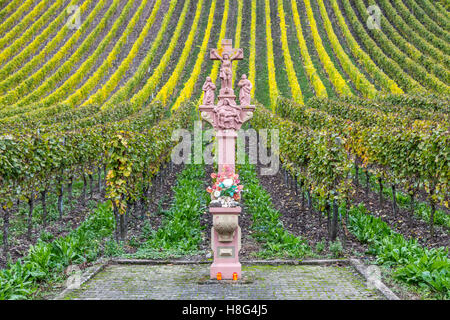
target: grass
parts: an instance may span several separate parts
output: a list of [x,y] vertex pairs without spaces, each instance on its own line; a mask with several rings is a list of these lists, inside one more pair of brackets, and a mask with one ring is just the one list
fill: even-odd
[[304,98],[305,104],[311,97],[315,96],[314,90],[312,89],[312,85],[310,85],[307,74],[305,69],[304,62],[301,55],[296,33],[295,26],[293,19],[292,9],[289,2],[284,1],[283,8],[284,8],[286,24],[286,29],[288,40],[291,58],[294,63],[294,67],[297,77]]
[[[134,253],[126,256],[130,258],[161,258],[176,257],[198,253],[198,248],[203,239],[203,231],[204,227],[200,225],[200,216],[206,212],[208,200],[208,194],[205,189],[204,180],[205,174],[204,165],[198,165],[190,164],[178,175],[176,184],[173,189],[174,193],[171,206],[168,210],[163,212],[164,216],[161,226],[157,230],[150,233],[145,243]],[[148,227],[145,232],[149,233]]]
[[51,283],[57,283],[62,281],[65,277],[63,272],[68,265],[77,265],[86,262],[92,262],[98,257],[102,250],[101,244],[103,239],[111,235],[115,225],[110,203],[106,202],[99,205],[79,227],[66,236],[53,240],[45,237],[41,239],[34,245],[30,247],[28,255],[23,258],[18,260],[15,264],[9,264],[6,269],[0,271],[0,300],[38,298],[42,293],[41,288]]
[[392,268],[392,277],[406,284],[411,285],[419,289],[428,296],[437,299],[450,299],[450,261],[448,258],[448,248],[443,247],[430,249],[420,246],[415,239],[406,240],[402,235],[392,231],[388,225],[379,218],[375,218],[369,214],[361,203],[358,207],[353,206],[347,211],[343,206],[339,210],[344,210],[343,214],[349,216],[349,222],[348,226],[350,231],[357,239],[363,243],[368,243],[369,247],[368,253],[376,256],[376,263],[385,266]]
[[[249,76],[249,70],[250,42],[250,38],[251,16],[251,1],[243,1],[242,18],[243,21],[242,26],[241,33],[240,48],[242,48],[244,52],[244,59],[237,62],[236,71],[236,76],[234,84],[234,88],[236,85],[243,73]],[[238,94],[237,90],[234,92]],[[255,86],[255,84],[252,85]]]
[[257,1],[256,8],[256,23],[257,27],[256,38],[256,64],[255,95],[255,99],[261,103],[268,108],[270,108],[269,85],[267,61],[266,31],[265,30],[265,16],[264,5],[263,1]]
[[252,235],[257,241],[262,243],[263,247],[261,251],[257,253],[257,257],[266,258],[280,257],[283,258],[297,258],[301,259],[305,257],[313,254],[305,239],[295,236],[284,229],[280,216],[281,214],[274,208],[269,194],[262,188],[256,176],[256,170],[254,165],[245,164],[240,166],[238,171],[245,188],[242,196],[245,209],[252,217],[253,222],[251,228],[253,232]]
[[[318,74],[327,91],[328,98],[332,98],[337,96],[332,84],[329,79],[327,74],[318,56],[317,50],[314,43],[312,34],[310,28],[306,11],[303,1],[297,1],[299,15],[302,25],[302,31],[310,53],[311,59]],[[287,13],[285,16],[292,17],[292,11],[290,4],[285,6],[285,11],[289,12],[290,14]]]
[[276,80],[278,89],[281,95],[285,97],[292,98],[291,88],[289,83],[283,53],[281,41],[281,33],[280,28],[279,19],[276,0],[271,0],[270,5],[271,32],[273,40],[273,48],[275,67],[276,72],[275,75]]
[[322,18],[320,15],[319,7],[315,1],[310,1],[319,34],[322,40],[323,45],[326,51],[334,65],[348,85],[351,91],[354,95],[358,95],[352,84],[352,82],[342,68],[333,51],[327,35],[325,30],[323,26]]
[[[21,237],[27,234],[29,207],[27,202],[21,201],[17,210],[11,216],[9,235],[10,246],[18,245]],[[68,209],[75,207],[80,201],[79,199],[82,194],[83,186],[82,179],[73,180],[72,193],[72,200],[70,204],[67,192],[67,184],[64,185],[63,202],[63,215],[71,214],[72,211]],[[58,203],[58,196],[54,190],[50,190],[47,195],[46,199],[47,213],[47,223],[50,227],[59,221],[59,212],[57,207]],[[40,195],[36,195],[38,196],[34,201],[34,206],[32,216],[32,229],[35,230],[41,228],[40,232],[47,232],[42,228],[43,220],[43,212],[42,203],[40,199]],[[93,210],[98,202],[89,199],[90,192],[89,187],[89,179],[87,182],[86,205],[89,210]],[[72,227],[70,220],[66,225],[61,225],[59,231],[70,231]],[[93,175],[94,181],[94,191],[97,187],[97,183],[96,185],[98,175]],[[1,232],[0,237],[0,243],[3,243],[3,235]],[[102,182],[103,180],[103,174],[101,174]]]
[[[211,1],[205,1],[203,4],[199,27],[196,32],[195,39],[192,45],[192,49],[190,53],[189,52],[189,57],[180,77],[177,85],[174,89],[172,94],[168,100],[167,105],[170,106],[175,102],[178,97],[178,95],[182,90],[185,84],[190,77],[195,64],[196,64],[196,58],[200,49],[203,39],[205,31],[207,26],[210,9],[211,5]],[[218,1],[215,8],[215,15],[222,9]],[[205,61],[209,63],[209,59],[205,59],[204,63],[202,65],[204,68]],[[211,32],[211,36],[216,34]],[[193,92],[193,96],[195,96],[195,92]],[[213,29],[215,26],[213,24]],[[199,80],[197,78],[197,83]]]
[[[415,198],[414,210],[414,214],[417,218],[422,220],[428,223],[430,222],[431,208],[427,202],[419,201]],[[450,231],[450,215],[443,210],[437,208],[434,217],[434,224],[442,226],[446,228],[448,233]],[[400,190],[396,190],[396,202],[399,207],[406,210],[410,210],[411,200],[410,196]],[[369,174],[369,189],[379,194],[380,188],[376,176],[370,173]],[[385,182],[383,182],[383,199],[391,201],[393,200],[393,195],[391,187],[385,185]],[[360,188],[365,188],[367,184],[365,174],[360,169],[359,174],[359,180],[361,184]]]

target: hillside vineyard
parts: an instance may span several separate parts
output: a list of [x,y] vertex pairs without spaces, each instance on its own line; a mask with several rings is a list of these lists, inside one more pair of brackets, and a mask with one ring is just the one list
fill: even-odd
[[[281,176],[301,203],[301,210],[309,210],[325,221],[326,241],[347,240],[350,235],[362,243],[367,243],[378,264],[392,267],[397,278],[440,298],[450,298],[450,263],[448,257],[450,217],[450,12],[446,0],[265,0],[0,0],[0,209],[3,255],[0,260],[0,268],[11,271],[15,262],[26,264],[30,261],[28,248],[42,244],[39,239],[65,217],[95,211],[88,206],[91,200],[111,214],[108,234],[97,235],[99,243],[108,237],[118,242],[130,240],[127,234],[132,219],[144,219],[167,198],[176,197],[178,191],[154,191],[167,177],[174,176],[167,188],[184,185],[175,177],[201,175],[208,171],[203,163],[195,174],[190,164],[174,173],[171,155],[178,142],[171,138],[181,129],[194,130],[203,96],[202,87],[207,76],[220,88],[220,61],[210,59],[210,49],[221,48],[223,39],[231,39],[234,47],[243,49],[245,59],[232,61],[232,86],[239,97],[238,83],[243,74],[251,83],[251,103],[257,107],[246,128],[278,130]],[[198,214],[179,224],[195,229],[195,241],[180,244],[188,233],[172,233],[171,224],[183,219],[169,209],[172,219],[146,238],[146,250],[173,249],[179,254],[198,250],[203,235]],[[81,262],[101,255],[99,248],[90,258],[67,258],[60,266],[53,265],[25,284],[9,283],[7,272],[0,273],[0,299],[32,297],[50,272],[60,272],[75,260]],[[309,249],[299,253],[300,240],[283,229],[275,236],[260,236],[264,244],[282,237],[296,247],[294,258],[306,256]],[[236,173],[242,170],[257,193],[259,183],[246,166],[237,166]],[[242,205],[268,207],[244,192]],[[283,257],[283,244],[278,243],[263,253],[279,250]],[[200,184],[186,189],[204,192]],[[77,223],[93,223],[78,215]],[[172,235],[180,241],[171,248]],[[247,212],[258,212],[253,206]]]

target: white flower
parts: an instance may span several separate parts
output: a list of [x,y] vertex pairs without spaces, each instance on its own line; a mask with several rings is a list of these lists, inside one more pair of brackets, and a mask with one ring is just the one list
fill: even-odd
[[0,136],[0,139],[5,140],[13,140],[13,136],[8,134],[9,135],[4,135]]
[[233,184],[233,180],[231,179],[225,179],[223,182],[224,187],[227,188],[231,187]]
[[217,191],[217,189],[214,193],[214,197],[217,198],[220,196],[220,191]]

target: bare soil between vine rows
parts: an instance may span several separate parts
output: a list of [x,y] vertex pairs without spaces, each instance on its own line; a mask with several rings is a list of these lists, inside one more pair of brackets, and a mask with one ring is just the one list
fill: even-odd
[[[161,225],[164,216],[161,212],[168,210],[172,202],[173,192],[173,187],[176,185],[177,177],[184,167],[184,165],[176,165],[172,164],[163,169],[153,180],[153,184],[150,189],[149,196],[148,207],[144,215],[144,218],[141,218],[140,214],[134,214],[129,217],[128,224],[127,239],[138,239],[145,242],[146,239],[142,239],[142,229],[147,221],[149,220],[152,230],[158,230]],[[129,243],[124,245],[124,249],[126,253],[131,254],[135,253],[138,247],[130,246]]]
[[[7,267],[8,260],[13,263],[27,255],[31,245],[35,245],[42,232],[50,233],[54,239],[60,238],[65,236],[78,227],[86,218],[91,209],[88,208],[87,203],[91,199],[88,192],[85,206],[80,200],[76,203],[68,213],[68,208],[64,208],[64,213],[61,219],[51,220],[44,229],[42,222],[37,226],[34,222],[30,240],[26,235],[26,231],[18,236],[9,236],[9,250],[7,255],[2,249],[0,252],[0,269]],[[21,224],[26,217],[11,214],[10,229],[15,227],[17,224]],[[96,202],[100,202],[103,198],[96,188],[92,198]],[[13,206],[12,212],[15,212],[17,206]],[[34,204],[36,204],[40,202],[39,197]],[[70,228],[66,227],[70,224]]]
[[380,204],[379,195],[371,190],[367,193],[364,187],[360,185],[359,189],[355,187],[355,193],[353,196],[353,203],[356,204],[363,203],[370,214],[380,218],[389,225],[391,229],[401,234],[407,239],[412,238],[417,239],[420,244],[429,248],[441,247],[442,246],[448,247],[450,243],[450,234],[444,227],[437,225],[434,226],[434,237],[431,237],[429,224],[415,216],[411,216],[407,209],[399,208],[396,217],[393,212],[392,201],[383,197],[382,205]]
[[[295,189],[291,188],[286,184],[282,170],[280,170],[274,175],[260,175],[260,169],[264,166],[258,165],[257,169],[258,177],[262,186],[271,196],[273,205],[281,214],[281,220],[286,230],[295,235],[304,238],[314,252],[318,243],[325,243],[323,251],[315,253],[328,257],[333,253],[329,250],[328,241],[330,240],[327,229],[327,219],[319,213],[311,211],[308,207],[306,196],[304,206],[302,206],[302,197],[299,190],[297,195]],[[343,246],[343,256],[348,257],[361,257],[367,249],[367,246],[361,243],[352,235],[339,226],[338,236]]]

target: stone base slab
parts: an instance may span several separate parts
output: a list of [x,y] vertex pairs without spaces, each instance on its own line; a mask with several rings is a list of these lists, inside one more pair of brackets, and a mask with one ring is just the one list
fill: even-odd
[[217,273],[220,272],[223,280],[232,280],[233,278],[233,273],[237,273],[238,277],[238,279],[241,279],[242,275],[241,270],[241,265],[238,261],[237,263],[213,263],[210,268],[210,278],[213,279],[217,279]]

